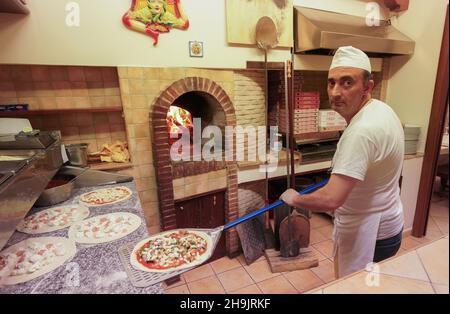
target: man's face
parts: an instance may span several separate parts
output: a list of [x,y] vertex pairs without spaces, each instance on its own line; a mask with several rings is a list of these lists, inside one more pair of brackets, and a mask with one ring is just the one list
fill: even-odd
[[163,0],[148,0],[148,4],[150,9],[152,13],[156,14],[160,14],[162,12],[163,8]]
[[371,92],[372,82],[365,86],[363,74],[364,70],[358,68],[346,67],[338,67],[329,71],[328,78],[328,85],[327,89],[331,107],[348,121],[358,112],[363,105],[367,95]]

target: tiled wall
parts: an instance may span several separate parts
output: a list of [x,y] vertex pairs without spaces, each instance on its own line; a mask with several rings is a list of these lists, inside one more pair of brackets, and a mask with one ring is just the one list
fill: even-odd
[[34,129],[44,130],[60,130],[62,135],[62,140],[64,144],[89,143],[88,152],[94,152],[101,149],[102,144],[109,144],[118,140],[123,141],[127,140],[124,120],[121,112],[100,112],[96,113],[85,113],[59,114],[43,116],[34,116],[28,117]]
[[[234,71],[234,102],[236,113],[237,124],[243,127],[252,126],[256,127],[265,125],[265,74],[261,71]],[[249,143],[246,137],[242,139],[244,143],[238,142],[235,144],[244,146],[244,151],[245,161],[238,162],[238,165],[244,165],[248,164],[247,159],[249,149],[257,151],[256,143]]]
[[[124,109],[130,152],[133,157],[133,168],[121,172],[134,176],[140,198],[145,214],[146,220],[151,232],[159,232],[160,222],[159,203],[152,148],[151,131],[151,107],[161,92],[165,90],[176,81],[188,77],[204,77],[212,80],[221,86],[232,100],[234,94],[233,71],[217,70],[174,68],[151,68],[129,67],[120,67],[118,70],[122,101]],[[183,188],[183,197],[188,196]]]
[[173,181],[174,199],[177,200],[194,195],[204,193],[215,190],[223,189],[227,187],[227,173],[226,169],[211,172],[198,175],[175,179]]
[[[59,66],[15,65],[0,65],[0,104],[28,103],[31,110],[68,109],[86,109],[110,107],[118,108],[122,107],[116,67],[81,67]],[[125,123],[121,112],[115,112],[45,114],[29,116],[20,116],[28,118],[35,129],[46,130],[60,130],[63,142],[67,144],[84,142],[89,144],[88,151],[93,152],[99,150],[104,143],[109,144],[117,140],[126,141]]]
[[62,109],[85,108],[114,107],[121,107],[120,90],[117,75],[117,68],[111,67],[44,66],[29,65],[0,65],[0,104],[26,103],[30,105],[29,109]]

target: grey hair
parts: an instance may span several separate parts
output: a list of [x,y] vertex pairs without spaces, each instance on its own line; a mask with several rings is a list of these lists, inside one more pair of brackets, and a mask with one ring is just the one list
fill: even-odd
[[367,70],[363,70],[363,83],[365,87],[366,87],[368,83],[372,78],[373,80],[373,75],[368,71]]

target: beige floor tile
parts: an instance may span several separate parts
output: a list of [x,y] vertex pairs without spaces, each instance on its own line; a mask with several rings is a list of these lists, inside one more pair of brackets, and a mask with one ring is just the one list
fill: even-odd
[[221,258],[210,263],[211,266],[216,274],[222,273],[222,272],[233,269],[239,267],[241,267],[241,263],[236,259],[238,258],[231,259],[226,256]]
[[323,294],[323,289],[318,289],[310,291],[309,291],[304,294]]
[[179,286],[167,289],[164,289],[164,293],[167,294],[190,294],[190,292],[186,284],[184,284]]
[[416,248],[422,244],[418,241],[416,241],[413,237],[409,237],[409,236],[402,239],[401,248],[408,251]]
[[448,217],[432,217],[432,218],[437,225],[442,234],[449,234],[449,221]]
[[311,271],[316,275],[323,281],[326,283],[328,283],[334,280],[335,280],[334,265],[334,264],[327,259],[326,260],[320,261],[318,267],[311,268]]
[[290,272],[283,275],[299,292],[305,292],[316,288],[324,284],[324,282],[310,270],[306,269],[307,270],[301,270]]
[[434,289],[437,294],[449,294],[449,287],[448,285],[444,285],[432,284],[432,285]]
[[251,277],[255,282],[259,282],[276,276],[280,274],[276,273],[272,273],[272,272],[268,263],[266,260],[258,262],[255,262],[248,266],[244,266],[244,268]]
[[315,229],[311,229],[310,232],[310,245],[311,245],[327,240],[327,238],[321,233]]
[[378,264],[379,270],[380,273],[390,275],[402,277],[419,280],[426,281],[428,282],[429,280],[428,276],[416,251],[411,251],[400,256]]
[[271,278],[266,280],[258,283],[258,286],[264,294],[295,294],[299,292],[292,286],[288,280],[281,275],[278,276],[273,278]]
[[408,251],[404,249],[400,248],[394,257],[398,257],[403,255],[407,253],[408,253]]
[[319,261],[319,262],[327,259],[328,258],[324,255],[313,246],[308,247],[315,253]]
[[412,239],[418,242],[422,245],[429,243],[433,241],[433,239],[431,239],[428,237],[423,237],[419,238],[411,236],[410,236]]
[[[247,264],[245,258],[243,254],[242,254],[238,256],[237,259],[241,264],[243,266],[247,266]],[[253,263],[261,261],[266,260],[265,256],[264,255],[262,256],[255,261]]]
[[449,285],[449,239],[441,239],[434,242],[418,249],[417,248],[417,253],[419,256],[432,283],[438,284]]
[[214,273],[212,267],[208,264],[206,264],[187,272],[182,275],[186,282],[188,283],[214,275]]
[[395,277],[381,274],[374,276],[380,276],[374,279],[373,275],[366,272],[360,272],[360,273],[335,283],[323,289],[324,294],[340,294],[344,293],[347,294],[351,293],[362,294],[399,294],[397,293],[418,294],[433,294],[434,291],[430,283],[422,281],[399,277]]
[[426,235],[427,236],[441,236],[442,234],[442,233],[439,227],[436,223],[433,217],[429,217],[427,226]]
[[222,273],[217,276],[225,290],[229,292],[254,284],[254,282],[244,269],[243,266],[235,269],[227,271]]
[[323,235],[326,239],[332,239],[333,231],[334,226],[332,225],[329,225],[315,229],[317,231]]
[[249,286],[230,292],[233,294],[262,294],[262,292],[256,284],[254,284]]
[[444,205],[441,203],[436,203],[438,204],[432,203],[431,202],[430,209],[430,214],[432,217],[436,217],[449,218],[449,208],[448,203]]
[[311,220],[310,218],[310,223],[311,229],[315,229],[329,225],[333,224],[332,223],[332,218],[329,216],[325,214],[313,214]]
[[219,281],[216,276],[211,276],[189,283],[188,282],[188,287],[192,295],[193,294],[224,294],[225,290],[224,289]]
[[331,240],[327,240],[313,245],[314,248],[316,249],[323,255],[327,258],[328,258],[332,257],[333,251],[333,246],[334,248],[333,241]]

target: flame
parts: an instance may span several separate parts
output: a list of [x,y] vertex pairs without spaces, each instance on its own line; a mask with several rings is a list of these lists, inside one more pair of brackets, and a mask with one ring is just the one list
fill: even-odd
[[182,132],[181,127],[189,128],[189,130],[193,127],[192,116],[190,112],[182,108],[175,106],[170,106],[166,119],[168,128],[168,133],[181,134]]

